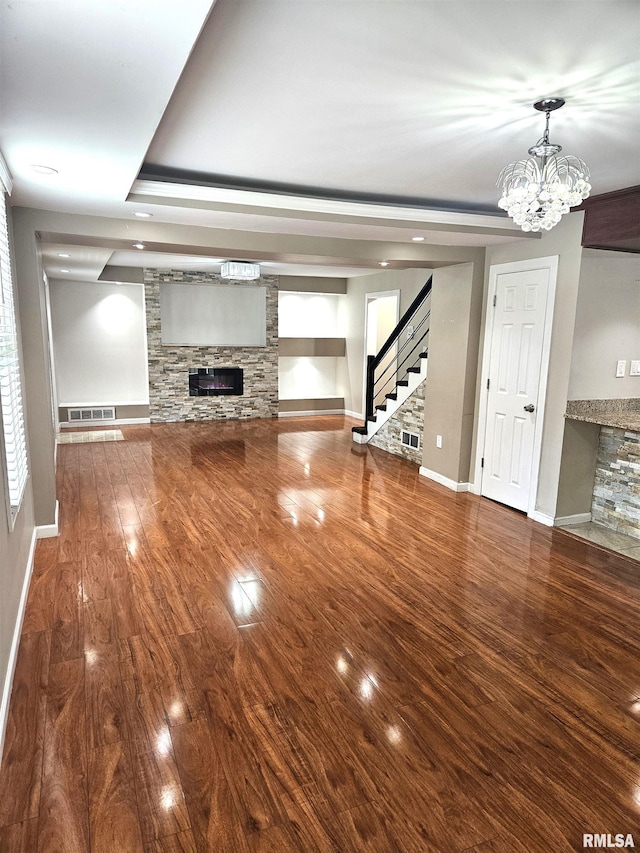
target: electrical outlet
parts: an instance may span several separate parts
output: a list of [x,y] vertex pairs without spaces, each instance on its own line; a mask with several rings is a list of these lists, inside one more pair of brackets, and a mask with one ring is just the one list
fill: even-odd
[[640,376],[640,360],[632,360],[630,364],[630,371],[629,376]]
[[438,448],[442,448],[442,437],[441,435],[437,435],[436,438],[436,447]]
[[626,360],[618,360],[616,370],[616,375],[615,373],[616,378],[621,378],[625,376],[626,370],[626,364],[627,364]]

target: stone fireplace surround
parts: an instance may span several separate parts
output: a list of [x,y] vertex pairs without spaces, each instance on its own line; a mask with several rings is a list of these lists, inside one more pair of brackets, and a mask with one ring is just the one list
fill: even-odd
[[[161,282],[182,282],[190,284],[210,284],[233,287],[236,283],[222,279],[218,274],[169,270],[145,269],[144,276],[149,378],[150,418],[152,423],[225,419],[277,417],[278,408],[278,278],[274,276],[263,276],[254,283],[266,288],[266,347],[163,346],[161,340],[161,324],[159,295]],[[240,396],[189,396],[188,369],[194,367],[242,367],[244,372],[244,394]]]

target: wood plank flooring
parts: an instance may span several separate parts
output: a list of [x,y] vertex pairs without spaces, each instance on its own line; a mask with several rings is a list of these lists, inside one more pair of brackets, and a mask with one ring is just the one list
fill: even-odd
[[417,465],[351,443],[350,421],[337,417],[125,427],[123,442],[67,444],[58,448],[61,536],[38,543],[14,684],[0,780],[0,852],[7,853],[196,853],[560,853],[583,849],[583,833],[631,834],[640,848],[640,563],[615,556],[473,495],[455,494],[418,476]]

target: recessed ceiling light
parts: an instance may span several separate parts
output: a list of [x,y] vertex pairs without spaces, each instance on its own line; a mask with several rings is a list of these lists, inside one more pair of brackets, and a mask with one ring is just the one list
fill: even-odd
[[425,240],[425,237],[423,236],[414,236],[413,238],[412,236],[412,241],[416,242],[420,242]]
[[57,256],[61,258],[70,258],[71,256],[70,254],[66,253],[57,253]]
[[378,265],[385,267],[389,265],[389,262],[387,261],[382,261],[378,263],[380,264]]
[[31,167],[33,171],[39,174],[47,175],[51,175],[58,174],[58,172],[55,168],[44,165],[37,164],[33,164]]
[[134,213],[135,216],[141,218],[150,218],[154,215],[153,214],[146,212],[138,211]]
[[142,242],[138,242],[133,244],[134,248],[135,248],[140,250],[145,249],[145,244],[141,243]]
[[63,273],[68,273],[71,271],[68,269],[60,269],[60,272]]

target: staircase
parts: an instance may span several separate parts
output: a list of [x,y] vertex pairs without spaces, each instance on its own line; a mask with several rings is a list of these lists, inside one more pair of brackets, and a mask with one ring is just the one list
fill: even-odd
[[[384,424],[391,418],[427,376],[428,344],[430,309],[427,302],[432,286],[432,277],[430,277],[414,300],[376,356],[367,356],[367,379],[365,399],[365,423],[361,426],[352,428],[353,440],[358,443],[367,443]],[[401,341],[406,332],[406,340]]]
[[395,391],[386,395],[386,402],[376,406],[374,416],[368,419],[363,427],[352,427],[352,436],[354,441],[362,444],[367,443],[386,422],[392,417],[426,377],[427,373],[427,353],[420,353],[420,365],[409,372],[406,379],[397,383]]

